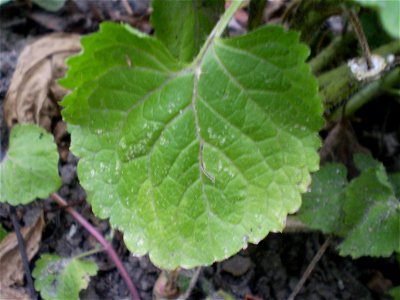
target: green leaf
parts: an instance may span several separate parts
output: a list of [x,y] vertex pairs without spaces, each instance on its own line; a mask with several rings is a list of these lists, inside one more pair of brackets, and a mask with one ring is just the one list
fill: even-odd
[[0,202],[7,202],[12,205],[25,204],[35,200],[35,198],[45,198],[51,193],[57,190],[61,184],[61,181],[58,174],[58,152],[52,136],[39,126],[26,124],[24,125],[16,125],[11,131],[8,151],[4,159],[0,164],[0,181],[1,185]]
[[378,167],[368,169],[350,183],[346,191],[346,201],[343,208],[345,215],[345,224],[349,230],[347,237],[339,247],[341,255],[350,255],[355,258],[362,256],[389,256],[395,251],[400,251],[400,202],[395,197],[383,166],[381,163]]
[[383,0],[355,0],[359,3],[365,6],[373,7],[377,9],[383,26],[387,32],[391,35],[396,38],[400,38],[400,0],[391,0],[387,1]]
[[400,286],[397,286],[389,290],[389,294],[393,297],[393,300],[400,300]]
[[155,30],[155,34],[159,40],[163,42],[173,55],[177,58],[185,62],[191,61],[198,52],[216,23],[224,9],[225,0],[196,0],[190,1],[168,0],[152,0],[153,11],[151,20]]
[[388,175],[390,181],[392,185],[395,195],[399,200],[400,198],[400,172],[396,172],[398,173],[393,173]]
[[68,61],[71,68],[62,84],[75,90],[63,101],[63,116],[71,133],[72,151],[80,157],[78,172],[81,183],[86,190],[95,213],[102,218],[110,218],[111,225],[123,231],[126,244],[131,251],[139,255],[148,253],[155,264],[165,269],[206,265],[234,254],[249,242],[258,243],[268,232],[282,230],[287,214],[295,212],[301,204],[300,192],[305,192],[310,180],[309,172],[318,170],[319,160],[317,152],[320,142],[317,133],[322,124],[322,108],[317,93],[316,82],[305,62],[310,51],[298,42],[298,34],[278,27],[265,27],[244,36],[227,39],[215,37],[209,41],[192,64],[186,65],[174,59],[162,43],[127,26],[103,23],[99,33],[82,38],[84,53]]
[[57,11],[61,9],[64,5],[66,1],[67,0],[32,0],[32,2],[36,4],[42,8],[48,11]]
[[97,275],[98,267],[93,261],[81,260],[73,258],[63,258],[57,255],[44,254],[37,260],[35,269],[33,270],[32,274],[35,279],[35,289],[40,292],[41,297],[46,300],[59,299],[69,299],[67,300],[79,299],[79,292],[87,287],[91,276]]
[[338,233],[341,229],[342,209],[344,198],[343,189],[347,184],[347,169],[341,164],[333,163],[322,166],[320,170],[312,176],[312,183],[310,187],[309,192],[303,195],[303,203],[300,211],[299,212],[299,218],[311,228],[320,230],[325,233]]
[[359,177],[355,178],[347,186],[345,167],[341,164],[327,164],[314,174],[310,192],[304,195],[304,203],[299,213],[300,219],[312,228],[321,230],[326,233],[333,233],[344,238],[339,247],[341,255],[350,255],[354,258],[362,256],[388,256],[400,249],[400,203],[395,194],[382,164],[365,155],[355,155],[355,164],[362,171]]
[[7,236],[8,232],[4,229],[2,225],[0,223],[0,241],[4,239],[5,236]]

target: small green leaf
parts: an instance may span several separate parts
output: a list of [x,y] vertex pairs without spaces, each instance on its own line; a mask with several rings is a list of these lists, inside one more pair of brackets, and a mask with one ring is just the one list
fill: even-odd
[[347,237],[339,247],[341,255],[350,255],[354,258],[362,256],[388,256],[395,251],[400,251],[400,202],[396,198],[387,177],[384,167],[380,164],[378,167],[368,169],[350,183],[346,191],[346,201],[343,207],[345,218],[345,224],[349,231]]
[[26,124],[24,125],[16,125],[11,131],[8,151],[4,159],[0,164],[0,181],[1,185],[0,202],[7,202],[12,205],[25,204],[35,200],[35,198],[45,198],[51,193],[57,190],[61,184],[61,181],[58,174],[58,152],[52,136],[39,126]]
[[376,8],[378,10],[381,21],[386,31],[391,35],[396,38],[400,38],[400,0],[355,0],[359,3],[365,6]]
[[173,55],[177,58],[185,62],[191,61],[198,52],[218,20],[224,8],[225,0],[195,0],[191,1],[169,0],[152,0],[153,12],[151,18],[152,23],[155,29],[155,34],[159,40],[163,42]]
[[0,241],[4,239],[4,238],[8,233],[3,227],[0,223]]
[[67,0],[32,0],[32,2],[36,4],[42,8],[48,11],[57,11],[61,9],[64,5],[66,1]]
[[298,42],[298,34],[278,27],[264,27],[244,36],[229,39],[213,38],[190,66],[175,60],[161,41],[125,26],[104,22],[99,32],[82,39],[84,53],[69,61],[71,69],[62,84],[75,90],[63,100],[63,116],[71,133],[72,151],[80,157],[78,173],[95,213],[102,218],[110,218],[111,225],[123,231],[126,244],[131,251],[139,255],[149,252],[152,262],[165,269],[173,269],[179,266],[191,267],[210,264],[233,254],[250,242],[258,242],[270,231],[282,231],[286,215],[299,209],[301,198],[300,193],[305,192],[310,180],[309,172],[317,169],[319,164],[317,149],[320,143],[317,133],[322,124],[322,108],[317,93],[316,81],[304,61],[309,53],[308,49]]
[[358,153],[354,155],[354,163],[357,169],[361,172],[366,171],[367,169],[379,167],[380,163],[376,160],[370,155]]
[[320,170],[312,176],[312,183],[310,187],[309,192],[303,195],[303,203],[300,211],[299,212],[299,218],[311,228],[315,229],[319,229],[325,233],[335,233],[340,232],[341,228],[342,210],[343,202],[344,198],[343,189],[347,184],[347,169],[341,164],[333,163],[322,166]]
[[344,166],[340,164],[329,164],[322,167],[313,177],[310,193],[304,195],[304,204],[299,213],[300,219],[312,228],[319,229],[327,233],[333,233],[344,238],[339,247],[341,255],[350,255],[355,258],[362,256],[389,256],[395,251],[400,251],[400,203],[395,194],[382,164],[365,155],[355,155],[356,166],[362,171],[359,177],[352,180],[350,184],[346,185],[346,175]]
[[87,287],[91,276],[96,275],[98,268],[94,262],[70,258],[63,258],[57,255],[43,254],[38,260],[32,274],[35,279],[35,289],[40,292],[41,297],[46,300],[61,299],[69,299],[67,300],[79,299],[79,292]]

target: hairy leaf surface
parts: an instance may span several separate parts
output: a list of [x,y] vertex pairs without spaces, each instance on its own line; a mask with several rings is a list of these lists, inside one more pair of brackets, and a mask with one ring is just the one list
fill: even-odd
[[383,165],[369,156],[361,155],[355,155],[355,164],[361,172],[360,176],[354,179],[347,185],[345,167],[340,164],[326,164],[318,172],[313,175],[313,181],[310,188],[311,192],[304,195],[304,204],[299,213],[300,219],[312,228],[319,229],[326,233],[333,233],[343,237],[343,242],[339,245],[340,255],[350,255],[354,258],[362,256],[389,256],[395,251],[400,251],[400,202],[394,191],[392,184],[390,183]]
[[281,27],[265,27],[244,36],[227,39],[216,38],[211,40],[190,65],[177,61],[162,43],[127,26],[105,23],[99,32],[82,39],[84,53],[69,61],[71,69],[62,83],[75,90],[63,101],[63,115],[71,130],[73,152],[81,157],[78,168],[79,177],[97,216],[110,219],[112,225],[122,230],[128,248],[139,256],[149,252],[151,260],[161,268],[172,269],[178,266],[192,267],[198,265],[206,265],[234,254],[249,242],[259,242],[268,232],[282,230],[287,214],[297,211],[301,202],[300,193],[305,191],[310,181],[309,172],[317,169],[319,160],[316,150],[320,144],[317,133],[322,123],[320,102],[317,95],[317,85],[308,67],[304,62],[310,51],[299,43],[297,33],[284,31]]
[[56,191],[62,183],[58,174],[58,162],[59,156],[52,135],[42,128],[36,125],[26,125],[16,125],[11,131],[8,151],[4,159],[0,164],[0,181],[1,185],[0,202],[7,202],[12,205],[25,204],[35,200],[35,198],[45,198],[52,192]]
[[151,20],[154,27],[156,36],[170,51],[175,57],[183,61],[187,62],[191,61],[198,52],[215,25],[224,9],[225,0],[201,0],[185,1],[163,0],[152,0],[153,12],[151,16]]
[[308,193],[304,194],[302,207],[299,213],[299,218],[311,228],[315,229],[319,229],[325,233],[340,232],[342,220],[342,209],[344,197],[343,188],[347,185],[347,181],[346,177],[347,173],[346,168],[341,164],[333,163],[322,166],[320,170],[313,175],[313,179]]
[[94,262],[72,258],[63,258],[57,255],[43,254],[38,260],[32,274],[35,279],[35,289],[40,292],[41,297],[46,300],[61,299],[67,299],[71,300],[75,299],[79,299],[79,292],[87,287],[91,276],[96,275],[98,268]]

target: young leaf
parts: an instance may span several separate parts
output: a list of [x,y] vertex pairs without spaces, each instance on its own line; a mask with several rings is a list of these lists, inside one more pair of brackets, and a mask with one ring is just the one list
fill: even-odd
[[96,275],[98,268],[94,262],[70,258],[63,258],[57,255],[43,254],[38,260],[32,274],[35,279],[35,289],[40,292],[41,297],[46,300],[59,299],[79,299],[79,292],[83,289],[87,288],[90,278],[88,277]]
[[320,230],[325,233],[340,232],[342,215],[342,209],[344,198],[343,189],[347,184],[347,173],[346,168],[341,164],[333,163],[322,166],[320,170],[313,175],[312,183],[310,187],[309,192],[303,195],[303,203],[298,217],[311,228]]
[[102,218],[110,218],[111,224],[124,232],[125,241],[129,249],[140,256],[148,252],[152,261],[162,268],[173,269],[180,265],[187,267],[206,265],[235,253],[249,242],[258,242],[270,231],[278,231],[283,228],[286,215],[297,210],[301,201],[300,193],[305,191],[310,181],[309,172],[317,169],[319,158],[316,151],[320,144],[317,132],[322,124],[321,109],[315,80],[304,62],[310,51],[299,43],[297,33],[284,31],[281,27],[265,27],[244,36],[227,39],[211,36],[192,64],[186,65],[174,59],[162,43],[129,27],[105,22],[98,33],[85,37],[82,41],[84,52],[69,61],[71,69],[62,84],[75,90],[63,100],[63,115],[68,124],[72,139],[72,151],[80,157],[78,173],[95,213]]
[[1,185],[0,202],[7,202],[12,205],[25,204],[30,202],[37,198],[44,198],[58,189],[61,183],[58,173],[58,152],[52,136],[39,126],[30,124],[16,125],[11,131],[8,151],[4,159],[0,164],[0,181]]
[[355,258],[362,256],[388,256],[395,251],[400,251],[400,203],[395,195],[382,164],[365,155],[355,155],[355,164],[362,172],[360,176],[352,180],[350,184],[346,184],[345,166],[337,164],[329,164],[322,167],[318,172],[314,174],[310,193],[304,195],[304,204],[299,214],[300,219],[312,228],[319,229],[326,233],[334,233],[345,238],[339,246],[341,255],[350,255]]
[[168,0],[152,0],[153,12],[151,18],[152,23],[154,27],[157,38],[162,41],[175,57],[185,62],[191,61],[198,52],[218,20],[224,8],[225,1],[221,0],[196,0],[190,1]]
[[346,200],[343,208],[345,216],[345,224],[349,229],[347,237],[339,247],[341,255],[350,255],[355,258],[365,255],[372,256],[389,256],[394,251],[400,251],[400,201],[396,199],[392,188],[388,180],[386,173],[382,164],[377,167],[368,169],[350,183],[346,191]]

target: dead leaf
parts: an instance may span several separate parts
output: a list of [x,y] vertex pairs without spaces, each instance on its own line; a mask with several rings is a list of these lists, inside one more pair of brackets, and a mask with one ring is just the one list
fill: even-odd
[[[66,70],[65,59],[81,50],[80,41],[80,36],[75,34],[59,33],[54,33],[45,36],[26,46],[21,53],[6,96],[4,106],[4,116],[7,126],[10,128],[17,123],[36,123],[52,133],[57,129],[56,141],[60,151],[64,148],[63,142],[67,134],[64,126],[57,125],[62,122],[58,103],[68,91],[59,86],[56,80],[62,77]],[[62,157],[66,155],[61,152]]]
[[[0,242],[0,265],[1,275],[0,280],[1,286],[0,295],[3,295],[3,288],[5,289],[13,285],[23,285],[24,272],[20,252],[19,252],[17,239],[15,233],[10,233]],[[21,229],[21,234],[23,238],[28,259],[31,260],[38,250],[42,235],[42,232],[45,224],[42,212],[32,225],[26,226]]]
[[24,289],[20,288],[11,288],[4,285],[0,282],[0,299],[4,299],[21,300],[29,300],[30,298],[29,296]]

